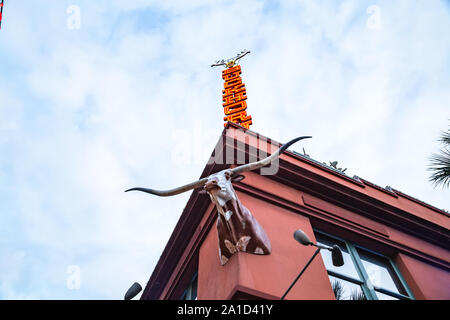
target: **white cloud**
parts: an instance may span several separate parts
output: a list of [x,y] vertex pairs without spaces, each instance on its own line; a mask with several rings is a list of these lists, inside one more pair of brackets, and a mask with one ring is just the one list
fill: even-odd
[[[448,192],[435,189],[427,182],[427,156],[438,148],[439,131],[447,128],[449,115],[448,73],[450,44],[442,39],[450,24],[448,7],[438,2],[416,3],[379,3],[382,27],[376,31],[367,28],[367,7],[372,4],[353,1],[327,6],[301,1],[265,2],[261,1],[235,2],[137,1],[126,5],[118,1],[74,1],[81,9],[81,29],[69,30],[66,26],[66,3],[53,6],[48,2],[8,3],[0,38],[0,82],[0,194],[2,219],[0,247],[10,250],[0,265],[3,277],[0,298],[120,298],[135,280],[145,285],[190,194],[179,195],[170,200],[122,191],[133,186],[169,188],[198,178],[222,130],[220,69],[208,67],[214,60],[231,56],[245,48],[253,52],[242,60],[244,81],[247,85],[249,112],[253,117],[255,131],[283,142],[297,135],[310,134],[315,137],[302,145],[311,156],[320,161],[336,160],[352,174],[356,174],[381,185],[390,185],[441,208],[450,208]],[[69,291],[65,286],[67,265],[79,265],[83,276],[81,290]],[[189,162],[183,166],[174,160],[180,148],[188,144],[193,150],[185,155]],[[38,16],[34,12],[45,5],[48,10]]]

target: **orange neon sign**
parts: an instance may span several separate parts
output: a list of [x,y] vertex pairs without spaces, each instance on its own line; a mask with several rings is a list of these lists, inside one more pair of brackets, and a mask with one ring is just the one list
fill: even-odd
[[247,107],[246,99],[247,99],[245,86],[240,75],[242,71],[240,65],[236,65],[222,71],[222,78],[225,80],[223,94],[223,103],[225,118],[224,116],[224,121],[228,121],[236,123],[248,129],[252,122],[252,117],[248,115],[246,111]]
[[227,68],[222,71],[222,78],[225,80],[223,94],[223,105],[225,117],[224,118],[225,123],[224,126],[226,126],[226,122],[232,122],[240,125],[248,129],[252,122],[252,117],[246,113],[247,105],[246,100],[247,98],[245,85],[242,81],[241,74],[242,73],[241,68],[237,63],[241,58],[251,52],[244,50],[235,57],[230,59],[217,61],[211,66],[224,66]]

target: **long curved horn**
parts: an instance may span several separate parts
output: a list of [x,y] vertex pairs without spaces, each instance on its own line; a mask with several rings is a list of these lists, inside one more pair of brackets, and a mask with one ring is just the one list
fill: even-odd
[[143,188],[138,187],[136,188],[132,188],[125,191],[125,192],[132,191],[140,191],[152,194],[163,197],[176,195],[190,190],[193,189],[201,187],[207,182],[207,178],[203,178],[199,180],[183,186],[169,190],[158,190]]
[[271,163],[273,159],[277,157],[293,144],[298,141],[304,139],[308,138],[312,138],[312,136],[302,136],[294,139],[288,142],[271,155],[259,161],[254,162],[247,164],[231,169],[232,173],[233,176],[244,172],[249,171],[255,170],[265,166]]

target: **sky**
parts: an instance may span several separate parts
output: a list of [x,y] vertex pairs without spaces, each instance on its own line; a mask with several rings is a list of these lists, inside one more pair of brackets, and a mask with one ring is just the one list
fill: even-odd
[[435,188],[428,180],[429,157],[441,147],[438,141],[440,133],[448,128],[450,116],[450,3],[446,1],[240,1],[161,1],[73,0],[69,1],[31,0],[5,0],[0,38],[0,299],[120,299],[135,280],[145,286],[190,195],[186,193],[168,199],[137,193],[124,193],[125,189],[136,186],[166,189],[190,182],[199,177],[223,129],[222,87],[221,68],[209,66],[218,59],[229,58],[246,48],[252,52],[241,60],[249,113],[253,119],[252,129],[281,143],[303,134],[314,137],[290,148],[301,153],[303,147],[311,157],[321,162],[337,161],[349,176],[357,175],[383,187],[387,185],[442,209],[450,210],[449,189]]

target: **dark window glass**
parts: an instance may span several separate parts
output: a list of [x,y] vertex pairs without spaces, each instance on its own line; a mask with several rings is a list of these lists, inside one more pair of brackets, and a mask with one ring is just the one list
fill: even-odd
[[191,296],[191,300],[197,300],[197,285],[198,281],[197,280],[197,276],[195,276],[195,278],[193,282],[192,283]]
[[193,278],[189,284],[186,289],[183,293],[180,298],[180,300],[197,300],[197,274],[195,274]]

